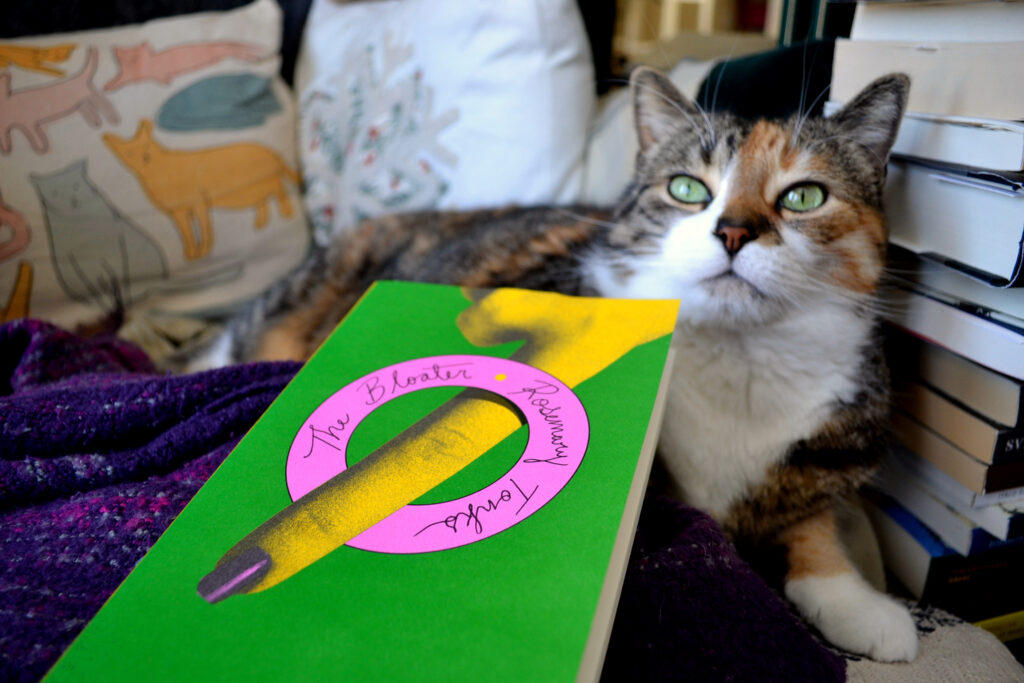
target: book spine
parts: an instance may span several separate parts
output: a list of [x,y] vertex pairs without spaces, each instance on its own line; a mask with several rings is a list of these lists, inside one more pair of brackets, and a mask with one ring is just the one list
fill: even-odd
[[[871,489],[882,493],[900,504],[948,546],[963,555],[970,555],[1004,545],[1024,540],[1009,536],[1008,532],[1011,519],[1006,512],[999,509],[984,511],[1001,514],[1001,519],[987,519],[996,514],[983,515],[955,501],[906,468],[895,458],[888,458],[874,481],[869,485]],[[986,518],[974,520],[974,516]]]
[[939,435],[929,428],[907,415],[898,412],[893,415],[893,431],[897,438],[908,448],[922,458],[927,460],[976,493],[989,493],[1024,487],[1024,462],[991,465],[974,458]]
[[975,621],[1004,614],[1009,610],[1024,609],[1024,591],[1019,590],[1019,576],[1024,567],[1024,543],[1008,543],[967,556],[958,554],[946,545],[911,512],[887,495],[868,491],[866,495],[866,510],[878,537],[885,564],[904,585],[920,600],[944,609],[968,621]]
[[1020,429],[1008,429],[1000,432],[997,436],[992,461],[993,463],[1014,462],[1019,462],[1024,460],[1024,430]]
[[886,568],[893,574],[914,597],[918,598],[922,596],[931,566],[935,559],[953,551],[947,547],[899,504],[883,494],[867,489],[863,492],[864,507],[873,527]]
[[1024,609],[1024,591],[1020,591],[1020,577],[1024,567],[1024,544],[1012,544],[967,556],[949,555],[933,559],[921,600],[946,610],[968,621],[977,621],[1001,615],[1010,611]]
[[1024,461],[1024,430],[997,424],[983,418],[970,409],[919,383],[911,380],[900,380],[894,384],[894,401],[898,408],[908,413],[917,420],[973,457],[985,463],[994,464],[1015,463]]
[[1024,511],[1018,511],[1010,517],[1007,523],[1007,538],[1017,538],[1024,537]]
[[1024,544],[1024,539],[1018,537],[1006,540],[1000,540],[989,534],[982,529],[976,528],[974,532],[968,551],[966,555],[975,555],[993,550],[1017,545]]
[[1024,462],[1016,462],[989,466],[986,474],[985,487],[985,492],[994,492],[1012,489],[1024,486]]
[[972,492],[940,469],[899,444],[893,444],[878,481],[911,482],[918,487],[927,491],[958,513],[1000,540],[1006,540],[1024,535],[1024,511],[1015,508],[1024,496],[1024,489],[1011,489],[1007,493],[1016,497],[1006,502],[988,501]]

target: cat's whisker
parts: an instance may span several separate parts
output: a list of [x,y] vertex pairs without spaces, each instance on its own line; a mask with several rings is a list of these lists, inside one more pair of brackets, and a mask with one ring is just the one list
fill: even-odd
[[723,80],[725,71],[733,55],[730,53],[729,57],[722,61],[713,91],[712,90],[711,111],[712,115],[717,114],[717,101],[720,87]]
[[889,312],[890,308],[880,296],[878,292],[868,294],[860,292],[855,293],[841,290],[837,290],[831,293],[836,299],[842,302],[846,305],[853,305],[858,310],[862,311],[867,317],[876,318],[883,316]]
[[803,43],[801,57],[801,80],[800,95],[797,113],[798,117],[802,117],[806,111],[804,107],[806,99],[806,94],[809,82],[806,63],[807,59],[807,53],[809,41],[805,40]]
[[811,42],[805,40],[802,51],[801,80],[800,98],[797,115],[797,125],[794,131],[793,140],[794,144],[804,123],[809,117],[811,113],[822,96],[829,90],[829,85],[824,88],[809,106],[806,105],[808,91],[811,85],[811,72],[817,59],[819,50],[816,46],[816,48],[809,67],[807,65],[807,52]]
[[888,263],[885,268],[882,276],[885,281],[891,281],[895,276],[905,280],[912,279],[920,274],[920,270],[912,267],[902,267],[892,263]]
[[799,115],[791,137],[791,144],[795,145],[799,139],[799,135],[806,121],[810,119],[811,114],[820,100],[830,89],[830,85],[826,85],[814,99],[806,111]]
[[618,226],[615,222],[599,220],[599,219],[572,211],[564,207],[555,207],[555,211],[575,220],[592,225],[609,229],[613,229]]
[[773,291],[777,296],[791,300],[795,305],[804,305],[817,300],[821,300],[824,292],[830,298],[847,306],[854,306],[874,315],[886,312],[889,309],[879,308],[882,304],[879,300],[878,294],[850,290],[834,280],[815,271],[806,269],[793,270],[787,269],[773,274],[773,281],[777,286]]
[[710,137],[710,146],[708,149],[709,154],[714,149],[717,144],[716,132],[714,126],[712,117],[714,114],[714,105],[712,105],[711,117],[695,99],[693,104],[704,120],[706,128]]

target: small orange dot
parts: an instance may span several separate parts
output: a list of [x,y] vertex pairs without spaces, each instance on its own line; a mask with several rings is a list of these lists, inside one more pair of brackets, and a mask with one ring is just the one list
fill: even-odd
[[495,376],[496,381],[503,381],[507,379],[507,375],[503,373]]

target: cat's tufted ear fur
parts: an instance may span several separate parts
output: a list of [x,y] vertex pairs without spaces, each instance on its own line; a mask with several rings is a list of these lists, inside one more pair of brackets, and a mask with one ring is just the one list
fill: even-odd
[[905,75],[896,73],[881,77],[871,83],[838,112],[832,116],[832,120],[839,125],[841,133],[850,136],[872,152],[882,166],[886,163],[897,133],[905,108],[911,80]]
[[649,67],[639,67],[631,73],[630,83],[636,129],[641,150],[647,151],[675,133],[683,126],[689,126],[704,130],[704,115],[689,99],[684,96],[666,76]]

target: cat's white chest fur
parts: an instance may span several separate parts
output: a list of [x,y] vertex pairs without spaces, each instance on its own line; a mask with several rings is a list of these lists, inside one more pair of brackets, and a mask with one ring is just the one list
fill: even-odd
[[850,311],[824,309],[801,312],[776,325],[742,332],[680,326],[675,338],[676,356],[659,451],[679,493],[686,502],[721,517],[735,501],[764,479],[768,467],[781,460],[796,441],[812,436],[828,420],[838,400],[852,401],[859,385],[854,376],[871,328]]

